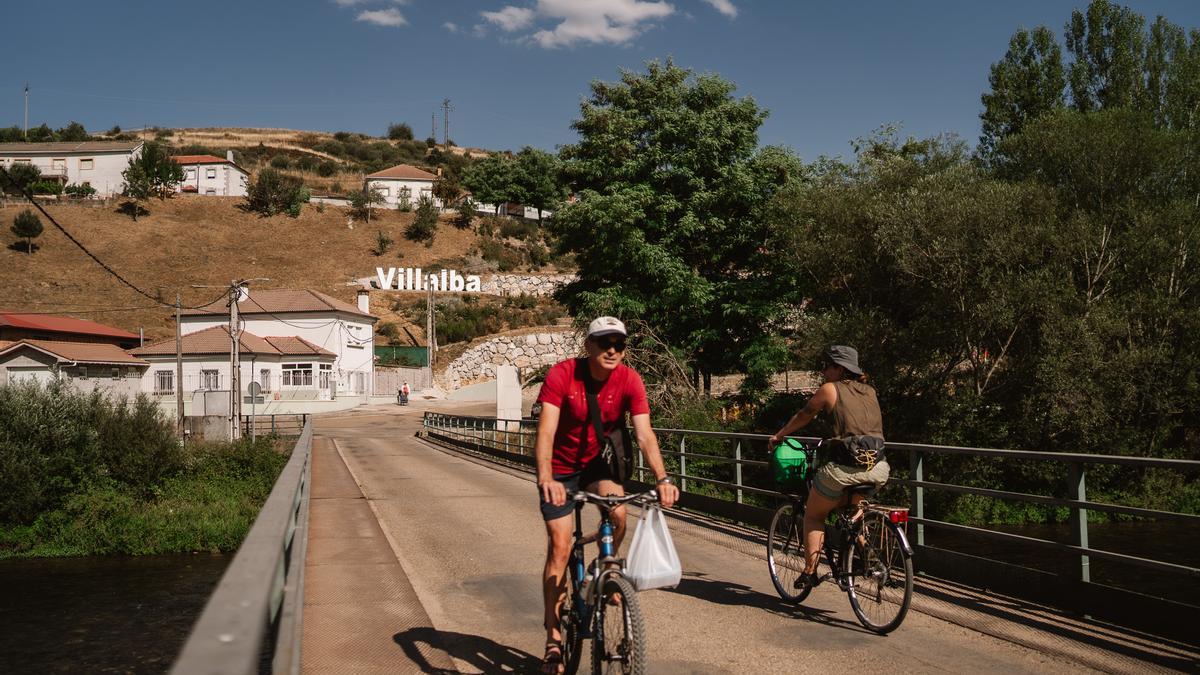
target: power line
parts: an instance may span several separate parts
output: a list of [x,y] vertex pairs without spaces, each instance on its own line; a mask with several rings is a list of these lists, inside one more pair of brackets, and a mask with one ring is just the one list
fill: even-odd
[[[89,257],[106,271],[123,284],[143,296],[164,307],[174,307],[174,304],[164,302],[161,298],[142,289],[127,279],[107,264],[101,260],[70,233],[34,199],[27,187],[17,184],[11,177],[5,168],[0,167],[0,175],[9,186],[14,187],[65,236]],[[188,309],[196,309],[209,305],[214,301],[201,305],[184,307]]]

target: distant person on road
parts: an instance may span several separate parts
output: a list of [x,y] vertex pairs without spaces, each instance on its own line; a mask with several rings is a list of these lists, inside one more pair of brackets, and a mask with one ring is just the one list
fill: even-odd
[[[655,478],[662,505],[671,507],[680,494],[667,475],[651,423],[645,387],[637,372],[623,364],[627,334],[623,322],[607,315],[591,322],[585,342],[586,357],[565,360],[549,369],[536,403],[541,404],[535,449],[540,505],[548,536],[546,561],[543,572],[544,622],[547,634],[543,673],[560,673],[564,669],[559,611],[567,592],[566,571],[572,540],[574,502],[567,502],[567,492],[583,489],[603,496],[626,494],[601,453],[601,443],[589,418],[588,393],[596,395],[605,436],[625,423],[625,413],[630,413],[637,441]],[[626,509],[622,505],[611,510],[614,527],[614,547],[619,549],[625,531]]]
[[[768,450],[782,442],[785,437],[803,428],[822,412],[830,414],[834,436],[821,446],[831,448],[829,459],[817,472],[807,499],[804,522],[806,569],[796,581],[797,587],[812,586],[818,584],[817,566],[824,535],[824,523],[831,510],[846,504],[845,488],[870,482],[880,486],[886,483],[891,470],[883,455],[884,440],[882,418],[875,389],[867,384],[867,378],[858,364],[858,354],[854,347],[835,345],[826,349],[820,371],[825,381],[802,409],[768,440]],[[862,495],[855,495],[855,502],[861,500]]]
[[399,399],[401,405],[408,405],[409,399],[410,389],[408,383],[404,382],[399,392]]

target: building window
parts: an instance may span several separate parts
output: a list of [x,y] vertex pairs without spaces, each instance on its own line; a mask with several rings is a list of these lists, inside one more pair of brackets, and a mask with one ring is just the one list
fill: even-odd
[[187,168],[185,171],[186,180],[194,180],[196,177],[196,172],[195,168]]
[[377,188],[380,194],[384,197],[390,197],[390,187],[380,187],[382,188]]
[[319,389],[329,389],[330,385],[332,370],[332,364],[320,364],[319,377]]
[[261,369],[260,372],[259,382],[262,392],[271,392],[271,369]]
[[201,383],[202,389],[211,390],[219,390],[219,371],[214,369],[215,370],[201,370]]
[[213,179],[217,178],[217,169],[214,167],[210,167],[206,169],[206,178]]
[[157,394],[174,394],[174,373],[169,370],[158,370],[155,372],[154,391]]
[[216,192],[215,188],[207,188],[205,192],[206,195],[211,196],[215,196]]
[[282,365],[282,386],[298,387],[305,386],[311,387],[313,383],[313,375],[312,364],[308,363],[286,363]]
[[84,159],[80,159],[80,170],[92,170],[94,167],[94,160],[89,158]]

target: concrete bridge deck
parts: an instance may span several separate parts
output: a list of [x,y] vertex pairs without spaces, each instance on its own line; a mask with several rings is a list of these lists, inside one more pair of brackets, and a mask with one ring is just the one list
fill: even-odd
[[[544,554],[544,535],[531,476],[446,452],[414,438],[425,409],[485,415],[489,410],[442,402],[417,403],[406,408],[317,420],[314,450],[301,666],[304,673],[531,672],[538,668],[543,644],[539,574]],[[821,585],[800,608],[786,605],[774,594],[759,544],[748,533],[686,517],[670,521],[685,578],[677,589],[646,592],[640,596],[647,620],[651,673],[841,672],[1105,672],[1194,671],[1199,664],[1195,649],[1123,630],[1067,617],[1052,610],[921,579],[912,610],[899,630],[885,638],[864,631],[854,618],[845,595],[830,584]]]

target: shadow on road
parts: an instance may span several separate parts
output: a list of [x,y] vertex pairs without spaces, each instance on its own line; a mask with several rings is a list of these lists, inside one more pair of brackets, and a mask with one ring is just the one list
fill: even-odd
[[521,650],[503,645],[484,637],[448,631],[439,631],[429,627],[412,628],[393,636],[394,641],[402,648],[407,656],[425,673],[441,675],[457,674],[459,670],[432,665],[426,654],[439,652],[469,664],[481,672],[489,673],[502,672],[534,672],[540,667],[541,659]]
[[678,593],[717,604],[751,607],[764,610],[778,616],[804,618],[813,622],[869,635],[874,635],[855,622],[849,621],[836,617],[832,611],[801,605],[789,605],[777,597],[759,592],[747,586],[723,580],[705,578],[704,573],[688,573],[676,588],[668,592]]

